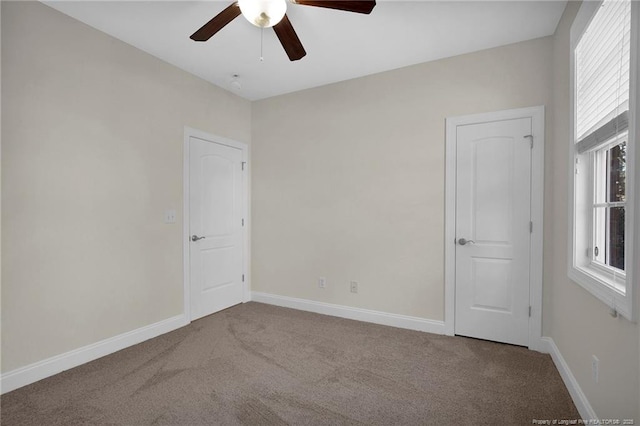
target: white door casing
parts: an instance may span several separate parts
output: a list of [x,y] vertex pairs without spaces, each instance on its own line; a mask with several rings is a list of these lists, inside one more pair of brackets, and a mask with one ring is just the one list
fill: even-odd
[[[445,328],[448,335],[456,334],[528,346],[532,349],[541,349],[542,256],[542,229],[544,114],[543,106],[447,119],[445,251]],[[474,241],[461,245],[460,238]]]
[[245,214],[247,201],[245,171],[246,145],[199,132],[192,129],[185,129],[185,216],[184,236],[185,242],[185,311],[190,321],[246,301],[248,293],[245,288],[246,250]]
[[530,196],[531,118],[516,119],[458,126],[457,130],[456,223],[456,305],[455,310],[456,334],[521,345],[528,345],[529,300]]

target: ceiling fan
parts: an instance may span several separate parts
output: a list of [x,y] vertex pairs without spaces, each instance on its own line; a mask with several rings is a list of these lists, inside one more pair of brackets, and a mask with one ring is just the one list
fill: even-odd
[[[195,41],[206,41],[241,14],[251,23],[262,28],[273,27],[275,32],[290,60],[295,61],[305,56],[306,52],[286,14],[287,0],[237,0],[205,24],[189,38]],[[376,4],[376,0],[288,0],[294,4],[319,7],[366,14],[370,14]]]

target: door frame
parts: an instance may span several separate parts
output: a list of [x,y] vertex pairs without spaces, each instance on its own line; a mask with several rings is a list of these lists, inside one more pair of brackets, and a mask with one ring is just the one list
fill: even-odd
[[532,134],[534,140],[531,159],[531,219],[533,224],[530,243],[530,296],[531,315],[529,323],[529,349],[541,351],[545,348],[542,342],[542,296],[543,286],[544,180],[545,109],[543,105],[525,108],[515,109],[446,118],[445,161],[445,319],[444,323],[445,334],[453,336],[455,332],[455,259],[456,247],[455,243],[456,233],[455,223],[456,215],[456,181],[457,171],[456,156],[457,126],[476,124],[522,118],[532,118]]
[[243,294],[243,304],[251,300],[250,294],[250,231],[251,227],[250,208],[250,177],[249,148],[247,144],[185,126],[184,131],[183,158],[183,227],[182,235],[183,245],[183,305],[184,313],[187,323],[192,322],[192,317],[190,305],[191,296],[190,285],[190,188],[189,182],[190,178],[190,152],[189,141],[193,137],[210,142],[242,150],[242,160],[244,164],[244,169],[242,187],[242,213],[245,225],[243,228],[242,245],[243,269],[244,273]]

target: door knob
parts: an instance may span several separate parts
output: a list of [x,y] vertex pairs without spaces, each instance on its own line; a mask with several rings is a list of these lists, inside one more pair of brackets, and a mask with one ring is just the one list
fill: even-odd
[[460,238],[459,240],[458,238],[458,244],[463,246],[467,244],[475,244],[475,241],[471,240],[468,240],[464,238]]
[[194,235],[191,236],[191,241],[195,242],[201,239],[207,238],[203,236],[202,237],[198,237],[198,236],[194,234]]

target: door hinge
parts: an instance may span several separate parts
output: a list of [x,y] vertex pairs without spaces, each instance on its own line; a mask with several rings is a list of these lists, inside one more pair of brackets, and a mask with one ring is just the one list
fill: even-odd
[[529,225],[530,231],[531,234],[533,230],[533,223],[534,222],[530,221],[530,227]]
[[245,276],[246,275],[242,274],[242,282],[246,281],[245,280]]
[[532,308],[533,307],[529,306],[529,311],[528,313],[530,318],[532,315]]
[[241,222],[241,223],[244,228],[245,222],[244,217],[243,219],[242,217]]
[[533,148],[533,141],[534,143],[533,135],[525,135],[524,138],[530,138],[530,147]]
[[246,162],[242,162],[241,164],[242,170],[246,170],[245,169]]

